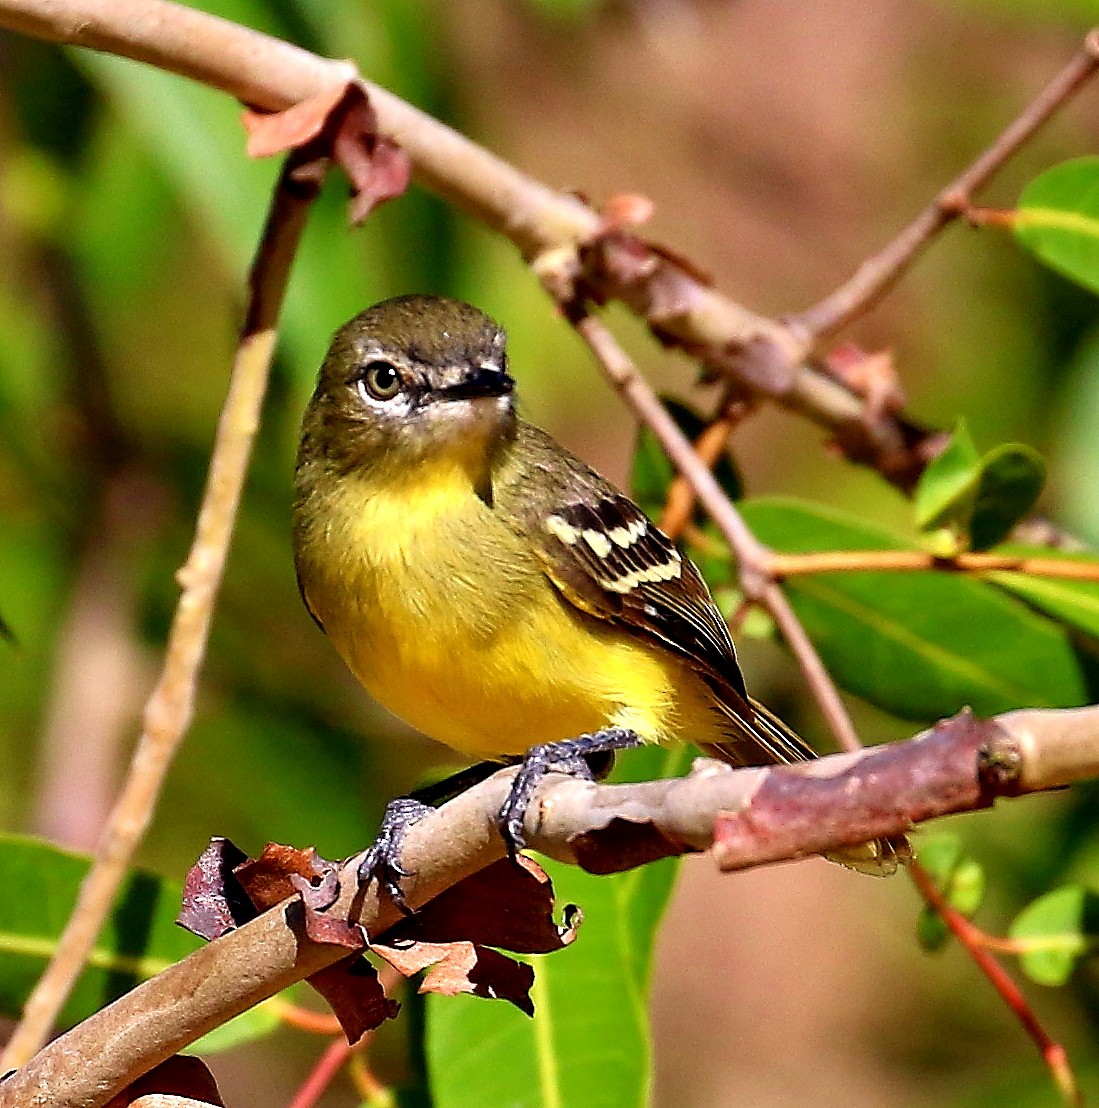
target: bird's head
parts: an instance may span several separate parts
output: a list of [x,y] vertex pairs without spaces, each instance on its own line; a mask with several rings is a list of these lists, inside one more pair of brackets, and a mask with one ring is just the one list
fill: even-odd
[[513,435],[516,422],[513,395],[515,383],[507,371],[506,336],[501,327],[477,309],[463,302],[429,295],[406,295],[383,301],[357,315],[337,332],[324,362],[305,420],[302,450],[322,454],[328,464],[343,468],[373,467],[400,470],[432,462],[465,461],[472,465],[487,465],[500,445]]

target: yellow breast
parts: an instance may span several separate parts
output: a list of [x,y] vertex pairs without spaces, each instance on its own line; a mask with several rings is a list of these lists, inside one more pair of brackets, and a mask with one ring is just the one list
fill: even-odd
[[577,611],[553,588],[528,544],[474,493],[460,471],[425,481],[420,473],[413,487],[348,488],[328,498],[323,525],[298,563],[307,600],[351,669],[378,701],[426,734],[475,758],[520,754],[533,745],[617,725],[631,727],[649,742],[684,736],[701,742],[721,738],[702,681],[667,652],[610,624]]

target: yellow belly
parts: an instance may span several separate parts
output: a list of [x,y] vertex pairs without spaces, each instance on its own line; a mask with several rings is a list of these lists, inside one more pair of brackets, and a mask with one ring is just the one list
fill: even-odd
[[367,651],[355,651],[347,660],[369,691],[384,705],[424,733],[474,758],[521,754],[532,745],[567,738],[613,725],[631,727],[649,742],[672,739],[684,724],[671,667],[654,651],[597,626],[579,626],[591,622],[566,608],[548,592],[511,624],[486,640],[442,633],[437,622],[410,643],[406,633],[410,625],[376,627]]
[[362,498],[355,498],[356,515],[326,533],[343,557],[321,559],[332,572],[306,573],[302,581],[310,604],[352,671],[378,701],[422,732],[474,758],[523,754],[531,745],[567,738],[613,725],[633,728],[645,741],[720,741],[722,736],[709,693],[700,679],[670,653],[624,630],[578,611],[566,601],[542,572],[534,554],[483,505],[453,513],[393,502],[374,500],[370,511],[362,512]]

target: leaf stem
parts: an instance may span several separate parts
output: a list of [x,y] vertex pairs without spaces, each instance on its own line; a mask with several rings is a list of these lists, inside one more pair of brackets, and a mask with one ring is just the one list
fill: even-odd
[[928,872],[915,859],[908,863],[910,876],[926,903],[938,913],[1008,1007],[1015,1015],[1038,1049],[1050,1072],[1056,1086],[1066,1104],[1076,1106],[1083,1103],[1076,1079],[1064,1047],[1049,1036],[1015,981],[989,952],[989,936],[978,928],[946,899]]

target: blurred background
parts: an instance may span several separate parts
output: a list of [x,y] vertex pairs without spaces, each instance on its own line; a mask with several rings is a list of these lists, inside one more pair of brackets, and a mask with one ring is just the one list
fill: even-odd
[[[128,63],[0,35],[0,355],[0,611],[16,642],[0,642],[0,824],[87,849],[94,841],[136,732],[171,614],[242,309],[243,279],[277,165],[245,161],[238,107],[224,97]],[[1099,6],[1094,0],[561,0],[218,0],[200,6],[332,56],[356,58],[365,73],[552,185],[592,197],[640,191],[657,205],[649,233],[711,272],[723,290],[763,313],[793,312],[825,294],[949,180],[1068,58]],[[345,186],[333,179],[318,206],[293,276],[279,361],[216,622],[195,726],[172,773],[141,863],[179,877],[214,832],[254,850],[269,838],[345,855],[367,841],[384,802],[449,755],[372,707],[309,619],[297,596],[287,534],[292,466],[300,415],[331,332],[369,302],[404,291],[431,291],[469,298],[506,324],[526,415],[623,483],[636,429],[510,246],[416,188],[349,235],[344,225]],[[704,857],[686,862],[660,944],[655,984],[656,1102],[662,1106],[1053,1104],[1038,1059],[1008,1013],[957,949],[929,959],[913,941],[917,899],[908,881],[871,882],[817,862],[720,879]],[[946,427],[964,413],[980,446],[1018,438],[1049,454],[1054,471],[1044,508],[1082,538],[1099,541],[1099,335],[1095,299],[1040,268],[998,232],[953,227],[891,298],[844,338],[894,351],[913,415]],[[992,873],[990,930],[1055,880],[1069,839],[1077,877],[1097,858],[1086,808],[1094,793],[1031,800],[954,824]],[[894,527],[908,527],[909,507],[880,480],[831,456],[814,427],[768,410],[739,430],[734,445],[749,491],[813,497]],[[1099,85],[1083,95],[1006,169],[984,201],[1008,205],[1039,168],[1095,148]],[[317,1043],[289,1035],[213,1060],[225,1094],[292,1087]],[[828,741],[785,652],[753,640],[743,650],[750,685],[825,749]],[[1069,990],[1030,993],[1085,1071],[1099,1059],[1096,984],[1083,973]],[[610,318],[660,390],[712,406],[686,359],[660,351],[624,312]],[[905,736],[916,728],[855,703],[859,726],[873,740]],[[380,1074],[398,1078],[404,1065],[401,1028],[386,1029],[373,1055]],[[350,1087],[338,1086],[324,1103],[354,1104]]]

